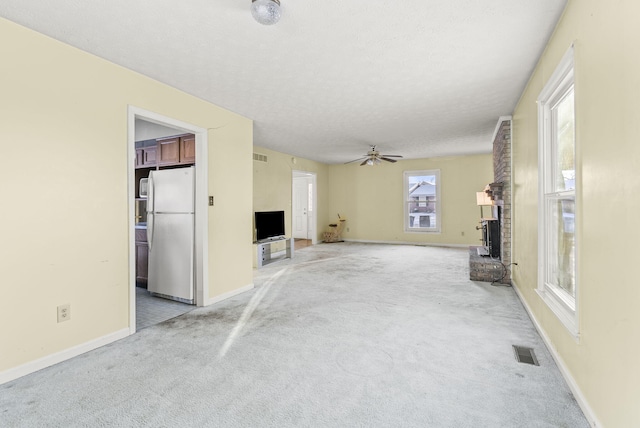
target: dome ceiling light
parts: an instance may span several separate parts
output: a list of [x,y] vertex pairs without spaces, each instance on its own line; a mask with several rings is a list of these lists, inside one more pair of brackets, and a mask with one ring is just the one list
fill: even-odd
[[280,0],[252,0],[251,11],[253,16],[256,21],[264,25],[272,25],[278,22],[281,16],[280,5]]

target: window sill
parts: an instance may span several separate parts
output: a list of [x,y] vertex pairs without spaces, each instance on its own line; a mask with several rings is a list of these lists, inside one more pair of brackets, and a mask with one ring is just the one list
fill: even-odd
[[580,335],[577,322],[576,312],[571,310],[562,300],[561,298],[550,291],[545,289],[538,289],[535,291],[556,316],[568,331],[576,342],[576,343],[580,343]]
[[414,228],[412,229],[405,229],[404,232],[407,233],[428,233],[439,234],[442,232],[438,229],[422,229]]

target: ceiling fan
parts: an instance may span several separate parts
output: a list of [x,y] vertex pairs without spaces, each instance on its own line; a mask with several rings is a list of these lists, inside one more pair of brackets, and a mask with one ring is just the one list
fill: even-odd
[[363,161],[359,166],[370,165],[375,165],[380,164],[382,160],[393,163],[398,161],[390,158],[401,158],[404,156],[398,155],[390,155],[380,154],[376,149],[376,145],[371,146],[371,150],[363,157],[344,163],[346,164],[354,162]]

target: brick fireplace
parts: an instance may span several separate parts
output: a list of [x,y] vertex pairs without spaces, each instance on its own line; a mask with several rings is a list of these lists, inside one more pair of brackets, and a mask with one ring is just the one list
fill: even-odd
[[501,117],[498,122],[493,141],[493,158],[494,182],[489,184],[486,192],[493,202],[492,212],[496,217],[497,225],[493,224],[499,231],[499,257],[482,256],[478,254],[477,247],[470,247],[469,256],[470,279],[477,281],[497,282],[505,284],[511,284],[511,158],[511,117]]

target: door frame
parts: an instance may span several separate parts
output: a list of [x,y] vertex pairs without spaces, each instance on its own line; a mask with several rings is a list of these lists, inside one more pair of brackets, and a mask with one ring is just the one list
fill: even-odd
[[306,213],[313,212],[312,221],[308,222],[308,233],[311,237],[312,245],[317,245],[317,215],[318,211],[317,200],[317,174],[313,172],[298,170],[292,170],[291,193],[292,197],[291,210],[291,234],[293,238],[293,232],[294,200],[294,179],[301,177],[307,177],[311,179],[312,187],[312,192],[313,210],[310,212],[308,208]]
[[135,120],[139,119],[169,127],[195,135],[196,155],[195,180],[195,218],[194,255],[195,273],[194,277],[195,289],[195,305],[204,307],[208,302],[209,291],[208,280],[208,238],[208,219],[207,215],[208,205],[208,135],[206,129],[144,109],[129,105],[127,113],[128,121],[127,149],[128,155],[128,209],[129,231],[129,329],[131,334],[136,333],[136,326],[135,233],[135,167],[136,158],[135,141]]

